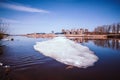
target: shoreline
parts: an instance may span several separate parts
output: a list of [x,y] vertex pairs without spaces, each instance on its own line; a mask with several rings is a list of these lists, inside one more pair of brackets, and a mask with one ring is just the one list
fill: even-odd
[[78,38],[91,39],[102,39],[115,38],[120,39],[120,34],[61,34],[47,33],[42,34],[40,33],[32,33],[30,34],[16,35],[11,35],[14,36],[25,36],[29,38],[49,38],[60,37],[58,36],[62,37],[66,37],[71,39],[72,38]]
[[91,39],[107,39],[107,35],[88,35],[90,34],[86,35],[87,34],[80,35],[66,34],[29,34],[25,35],[22,36],[24,36],[32,38],[52,38],[62,36],[60,37],[64,36],[68,38],[80,38],[81,37]]

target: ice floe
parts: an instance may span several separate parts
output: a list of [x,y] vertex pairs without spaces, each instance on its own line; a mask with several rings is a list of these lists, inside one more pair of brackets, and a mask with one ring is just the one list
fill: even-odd
[[36,42],[36,45],[34,45],[34,49],[38,51],[44,55],[52,58],[58,61],[67,65],[75,66],[81,68],[85,68],[89,66],[93,66],[96,61],[97,63],[98,58],[94,53],[93,51],[92,51],[87,47],[77,43],[73,41],[68,39],[65,37],[56,37],[52,39],[47,41],[40,42]]

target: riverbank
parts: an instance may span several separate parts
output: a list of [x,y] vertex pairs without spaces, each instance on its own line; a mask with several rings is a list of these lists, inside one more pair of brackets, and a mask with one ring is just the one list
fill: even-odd
[[80,35],[66,34],[37,34],[33,33],[35,34],[31,34],[23,35],[30,38],[51,38],[60,36],[64,36],[70,38],[76,38],[83,37],[89,39],[107,39],[107,35],[96,35],[84,34]]
[[107,37],[110,38],[120,38],[120,34],[108,34]]

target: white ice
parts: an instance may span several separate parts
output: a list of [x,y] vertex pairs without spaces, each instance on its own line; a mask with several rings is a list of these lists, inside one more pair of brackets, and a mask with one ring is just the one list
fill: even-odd
[[89,66],[93,66],[94,64],[98,59],[98,57],[87,47],[82,45],[70,40],[65,37],[56,37],[50,40],[41,42],[37,42],[35,46],[34,44],[34,49],[38,51],[44,55],[52,58],[58,61],[67,65],[75,66],[81,68],[85,68]]

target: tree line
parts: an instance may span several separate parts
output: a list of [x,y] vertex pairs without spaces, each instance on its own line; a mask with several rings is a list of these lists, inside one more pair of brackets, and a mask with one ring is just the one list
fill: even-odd
[[94,30],[95,33],[98,34],[116,34],[120,33],[120,23],[114,23],[116,24],[109,25],[105,25],[96,27]]
[[88,32],[90,31],[87,29],[81,29],[83,28],[77,29],[72,29],[70,30],[66,29],[62,29],[62,33],[65,34],[119,34],[120,32],[120,23],[114,23],[116,24],[107,25],[99,26],[95,28],[92,32]]

